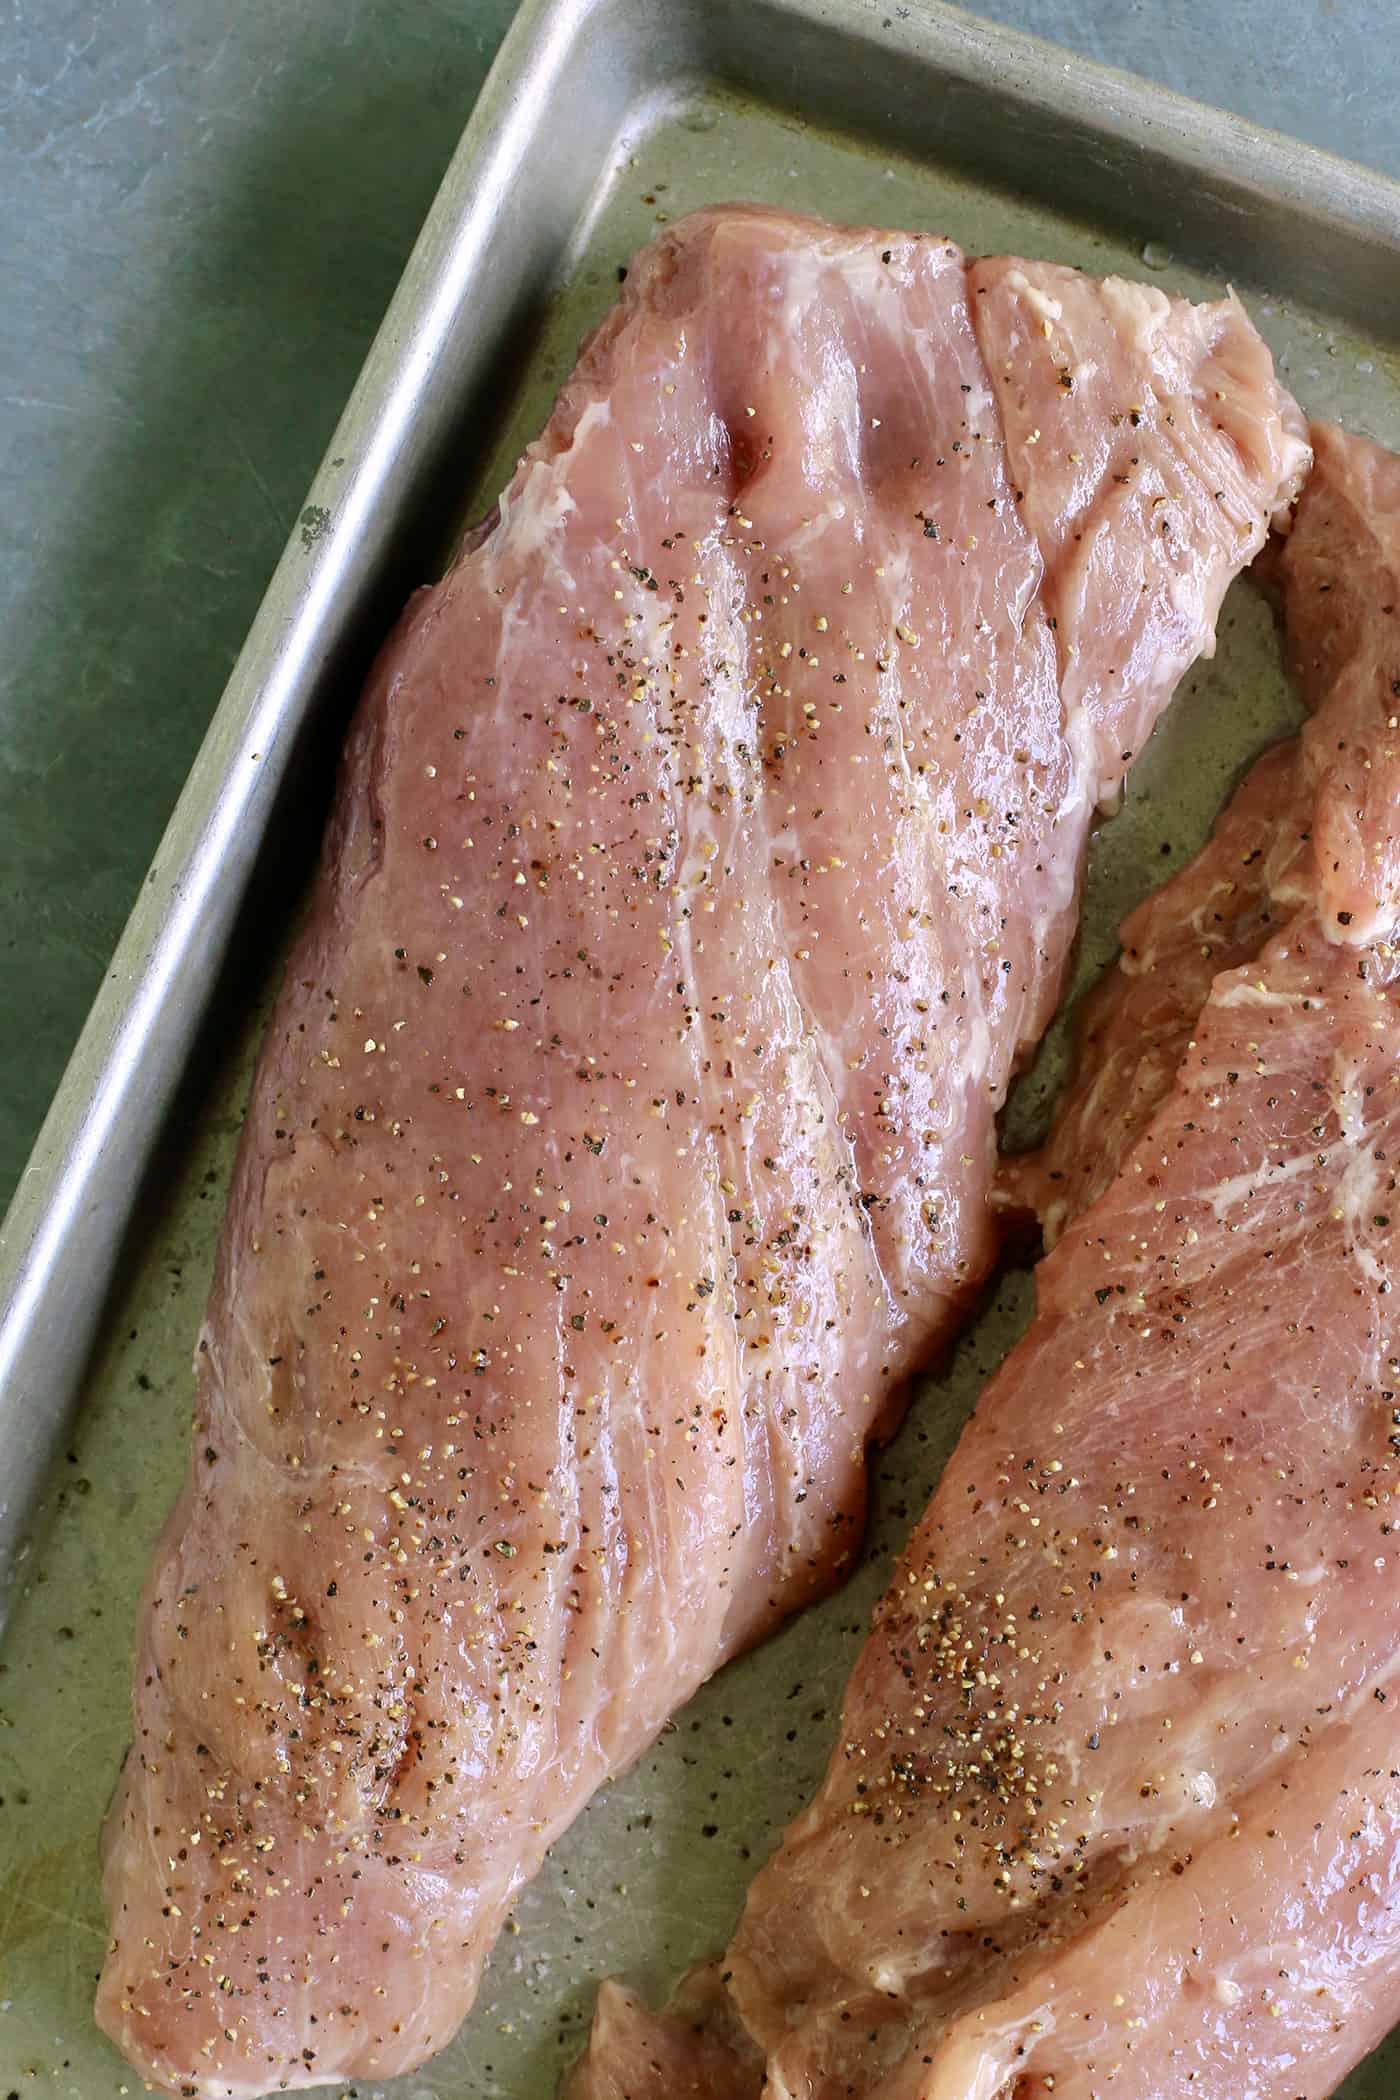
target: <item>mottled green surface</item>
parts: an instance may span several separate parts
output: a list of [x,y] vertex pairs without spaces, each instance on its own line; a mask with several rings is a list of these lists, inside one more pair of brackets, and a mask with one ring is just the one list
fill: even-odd
[[[0,337],[34,329],[4,470],[0,588],[14,596],[0,712],[0,872],[15,892],[6,917],[11,997],[0,1000],[3,1124],[14,1170],[89,992],[480,73],[504,8],[452,15],[445,6],[251,5],[222,45],[190,0],[160,14],[113,0],[97,34],[73,11],[68,69],[11,108],[5,151],[31,154],[7,194],[21,206],[2,238],[17,245]],[[250,1027],[198,1128],[106,1338],[86,1410],[52,1488],[46,1541],[29,1566],[0,1670],[0,2094],[104,2097],[136,2087],[90,2021],[90,1986],[103,1948],[94,1835],[124,1739],[129,1632],[143,1561],[184,1459],[188,1371],[253,1033]],[[1028,1289],[1013,1276],[880,1469],[874,1554],[849,1590],[708,1688],[644,1764],[595,1803],[524,1898],[468,2030],[435,2066],[393,2088],[397,2100],[547,2100],[561,2055],[576,2045],[596,1977],[619,1966],[659,1983],[726,1934],[750,1870],[825,1763],[837,1698],[873,1597],[980,1384],[1026,1313]],[[737,190],[910,224],[939,224],[974,247],[1022,246],[1100,267],[1147,267],[1137,250],[750,112],[717,107],[637,142],[532,362],[497,457],[481,466],[476,494],[492,487],[542,414],[580,331],[610,297],[617,264],[666,212]],[[1219,658],[1197,674],[1139,769],[1132,800],[1095,849],[1081,978],[1104,962],[1120,910],[1188,852],[1242,760],[1292,718],[1267,614],[1246,586],[1228,600]],[[1400,398],[1384,356],[1265,303],[1258,315],[1303,398],[1400,440]],[[1386,2100],[1398,2081],[1380,2064],[1361,2074],[1352,2100]],[[39,32],[15,20],[11,42],[65,34],[57,5]],[[1185,263],[1170,263],[1160,281],[1201,290]]]

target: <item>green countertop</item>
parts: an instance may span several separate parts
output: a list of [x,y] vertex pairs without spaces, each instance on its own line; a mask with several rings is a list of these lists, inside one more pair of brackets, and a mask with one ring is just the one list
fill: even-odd
[[[8,1198],[262,589],[511,12],[513,0],[159,0],[0,0],[0,721],[0,1205]],[[1386,0],[1001,0],[984,11],[1400,174],[1400,47]]]

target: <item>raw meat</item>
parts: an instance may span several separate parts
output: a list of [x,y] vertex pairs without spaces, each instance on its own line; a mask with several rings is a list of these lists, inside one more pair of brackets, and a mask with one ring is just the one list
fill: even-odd
[[1111,795],[1307,453],[1244,311],[1014,260],[970,265],[950,243],[735,208],[678,224],[643,255],[489,524],[445,583],[419,596],[380,661],[358,715],[322,875],[260,1062],[200,1353],[192,1475],[159,1549],[143,1609],[133,1744],[108,1830],[106,1877],[114,1928],[98,2014],[145,2078],[190,2094],[232,2095],[403,2071],[451,2037],[514,1892],[600,1781],[634,1759],[700,1681],[847,1568],[859,1537],[866,1447],[895,1423],[902,1379],[950,1334],[990,1261],[996,1109],[1056,998],[1091,811]]
[[1132,1140],[1168,1090],[1214,976],[1256,954],[1268,932],[1315,898],[1337,937],[1366,941],[1394,923],[1400,888],[1400,769],[1376,699],[1388,693],[1400,713],[1400,647],[1393,646],[1386,612],[1400,555],[1400,464],[1393,453],[1320,423],[1312,431],[1317,463],[1306,490],[1306,531],[1273,563],[1288,592],[1288,640],[1296,678],[1304,692],[1327,697],[1299,736],[1264,754],[1229,804],[1206,848],[1182,875],[1147,898],[1122,924],[1120,963],[1086,999],[1075,1082],[1059,1105],[1052,1135],[1041,1153],[1013,1162],[1001,1179],[1005,1202],[1037,1212],[1049,1246],[1066,1221],[1107,1188]]
[[[1396,951],[1400,638],[1400,460],[1326,428],[1281,566],[1291,650],[1314,715],[1301,739],[1261,762],[1201,857],[1128,922],[1135,953],[1100,1001],[1089,1054],[1110,1054],[1098,1116],[1085,1109],[1099,1074],[1087,1073],[1068,1111],[1081,1140],[1106,1116],[1111,1172],[1060,1179],[1060,1239],[1037,1273],[1037,1318],[987,1391],[889,1588],[850,1686],[825,1786],[757,1880],[724,1967],[697,1975],[678,2014],[657,2017],[613,1986],[574,2100],[686,2090],[649,2070],[663,2047],[726,2049],[715,2092],[789,2100],[1192,2100],[1320,2100],[1400,2016],[1400,1640],[1400,1322],[1390,1308],[1400,1240],[1400,951]],[[1140,1071],[1127,1054],[1138,1019],[1149,1037]]]
[[1170,1089],[1215,976],[1258,953],[1270,929],[1288,921],[1286,871],[1308,822],[1310,806],[1296,742],[1288,741],[1260,759],[1227,807],[1210,841],[1190,867],[1147,898],[1121,924],[1119,963],[1087,994],[1079,1027],[1075,1079],[1057,1105],[1054,1127],[1041,1151],[1012,1159],[1000,1178],[998,1197],[1008,1210],[1028,1210],[1038,1215],[1047,1249],[1055,1244],[1066,1223],[1108,1190],[1137,1135]]

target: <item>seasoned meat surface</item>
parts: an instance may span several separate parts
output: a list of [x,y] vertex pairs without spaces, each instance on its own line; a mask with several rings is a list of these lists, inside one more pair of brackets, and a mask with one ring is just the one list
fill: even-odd
[[417,596],[374,671],[354,725],[323,867],[258,1067],[202,1342],[190,1479],[159,1546],[142,1610],[133,1742],[107,1832],[112,1938],[98,2012],[145,2078],[192,2095],[226,2096],[404,2071],[452,2036],[514,1892],[600,1782],[630,1762],[713,1669],[843,1574],[859,1542],[867,1446],[895,1425],[904,1379],[952,1334],[993,1255],[994,1119],[1015,1063],[1052,1011],[1073,926],[1083,841],[1302,467],[1306,444],[1245,313],[1031,262],[971,262],[949,242],[734,207],[681,222],[642,255],[488,524],[445,580]]
[[1395,947],[1400,586],[1400,459],[1324,427],[1281,567],[1289,646],[1311,717],[1301,737],[1260,760],[1202,854],[1127,921],[1125,959],[1100,992],[1039,1188],[1059,1237],[1037,1272],[1037,1316],[980,1401],[887,1592],[852,1677],[826,1782],[757,1879],[727,1957],[694,1977],[664,2015],[608,1985],[570,2100],[642,2100],[682,2092],[692,2061],[725,2100],[1185,2100],[1321,2100],[1400,2017],[1400,1593],[1393,1531],[1400,1462],[1400,1330],[1392,1287],[1400,1262],[1400,955]]

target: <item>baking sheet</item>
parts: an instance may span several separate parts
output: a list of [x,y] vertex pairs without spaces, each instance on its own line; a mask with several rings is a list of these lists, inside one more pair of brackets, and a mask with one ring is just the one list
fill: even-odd
[[[91,1991],[104,1943],[94,1835],[125,1742],[129,1633],[145,1558],[183,1467],[191,1391],[188,1360],[204,1297],[249,1066],[270,984],[193,1125],[180,1174],[146,1224],[145,1249],[109,1318],[83,1412],[50,1486],[39,1546],[24,1565],[0,1672],[0,2097],[54,2092],[89,2100],[138,2086],[90,2021]],[[724,1941],[751,1873],[824,1768],[843,1685],[877,1591],[981,1384],[1027,1316],[1029,1279],[1013,1272],[1002,1279],[947,1375],[920,1391],[899,1442],[877,1462],[871,1549],[855,1581],[700,1693],[645,1761],[596,1800],[521,1899],[472,2018],[455,2044],[419,2074],[355,2093],[419,2100],[546,2100],[583,2034],[597,1978],[620,1968],[659,1991],[684,1964]],[[973,250],[1016,250],[1144,276],[1197,296],[1220,288],[1180,229],[1144,216],[1130,237],[887,150],[876,141],[807,124],[725,92],[697,90],[640,111],[596,196],[567,282],[546,312],[497,446],[481,461],[464,516],[484,506],[543,417],[582,332],[614,296],[617,267],[665,218],[719,197],[752,196],[844,217],[944,231]],[[1076,983],[1086,983],[1112,954],[1116,918],[1193,850],[1243,763],[1296,719],[1266,607],[1245,583],[1227,600],[1218,658],[1195,673],[1136,771],[1128,803],[1094,846]],[[1341,416],[1391,443],[1400,442],[1400,341],[1348,333],[1327,315],[1257,296],[1250,303],[1286,378],[1312,412]],[[1349,2100],[1382,2100],[1400,2088],[1400,2047],[1389,2045],[1348,2084]],[[1014,1117],[1029,1130],[1054,1083],[1054,1049],[1023,1089]]]

